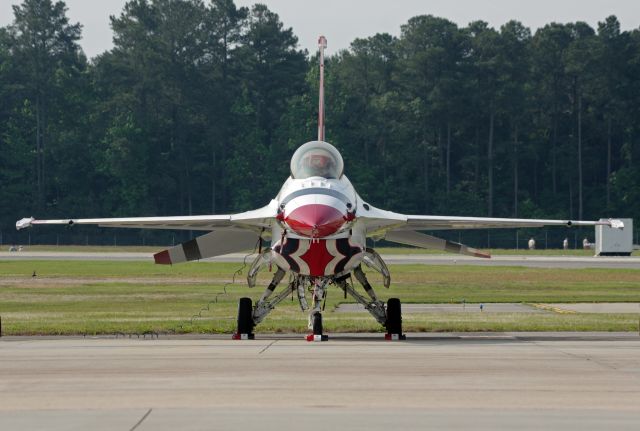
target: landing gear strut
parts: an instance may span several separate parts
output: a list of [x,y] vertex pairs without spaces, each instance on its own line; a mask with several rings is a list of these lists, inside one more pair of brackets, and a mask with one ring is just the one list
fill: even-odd
[[362,284],[370,299],[368,299],[363,295],[356,291],[351,283],[348,282],[349,278],[349,275],[336,279],[336,283],[344,292],[352,297],[366,309],[383,327],[387,321],[384,303],[378,299],[373,289],[369,283],[364,272],[362,271],[361,267],[356,267],[353,272],[356,278]]

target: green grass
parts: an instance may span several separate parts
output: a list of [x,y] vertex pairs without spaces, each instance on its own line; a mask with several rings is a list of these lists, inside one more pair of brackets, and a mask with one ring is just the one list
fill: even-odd
[[[247,295],[257,300],[264,288],[248,289],[244,273],[223,293],[223,286],[231,281],[233,273],[242,265],[235,263],[192,263],[173,266],[161,266],[145,262],[84,261],[0,261],[0,311],[4,334],[79,334],[164,332],[229,333],[234,330],[238,298]],[[600,301],[605,302],[640,302],[640,270],[586,269],[550,269],[507,267],[392,265],[392,286],[388,291],[382,287],[380,278],[375,274],[368,275],[381,298],[399,297],[406,303],[469,302],[512,302],[551,303]],[[630,314],[586,314],[488,313],[404,314],[405,331],[528,331],[561,330],[630,331],[638,329],[638,316]],[[341,291],[330,287],[326,307],[325,326],[328,331],[383,331],[367,313],[331,313],[344,300]],[[286,299],[256,330],[260,332],[306,332],[306,315],[300,311],[297,300]],[[258,286],[265,286],[271,274],[263,273]],[[217,296],[218,302],[206,307]],[[38,277],[31,277],[34,270]]]
[[156,265],[152,262],[130,261],[116,261],[100,260],[96,261],[52,260],[32,261],[28,260],[0,260],[0,277],[30,277],[35,270],[38,275],[45,277],[79,277],[102,278],[145,277],[170,277],[178,279],[186,277],[199,277],[204,279],[215,276],[230,276],[243,264],[237,263],[217,263],[213,264],[197,262],[177,265]]

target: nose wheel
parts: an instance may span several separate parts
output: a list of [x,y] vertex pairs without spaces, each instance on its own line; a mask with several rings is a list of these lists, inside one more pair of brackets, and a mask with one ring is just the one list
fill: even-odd
[[310,326],[312,330],[312,334],[307,335],[306,338],[307,341],[328,341],[328,335],[323,335],[323,323],[322,314],[319,312],[312,312],[309,317],[310,317]]
[[328,336],[323,334],[323,323],[322,312],[323,308],[322,304],[326,297],[326,290],[329,280],[325,278],[316,278],[311,280],[313,290],[312,307],[309,317],[309,323],[308,327],[313,332],[305,337],[307,341],[328,341]]
[[322,335],[323,333],[323,329],[322,314],[318,312],[312,314],[312,327],[313,335]]

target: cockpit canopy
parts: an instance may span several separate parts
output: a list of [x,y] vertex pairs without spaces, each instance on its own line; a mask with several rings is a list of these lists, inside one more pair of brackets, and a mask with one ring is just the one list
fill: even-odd
[[341,177],[343,173],[344,165],[343,160],[338,150],[329,143],[321,141],[312,141],[304,144],[298,148],[292,157],[290,166],[291,174],[294,179],[304,179],[315,176],[330,179],[337,179]]

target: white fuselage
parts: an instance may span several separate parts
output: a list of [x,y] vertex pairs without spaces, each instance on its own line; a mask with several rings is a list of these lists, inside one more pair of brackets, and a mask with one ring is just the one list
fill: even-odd
[[342,175],[339,179],[329,179],[321,177],[311,177],[303,179],[296,179],[289,177],[282,187],[276,198],[279,210],[278,223],[274,224],[272,231],[272,246],[275,262],[284,269],[305,275],[316,276],[333,276],[349,270],[361,263],[362,253],[366,247],[366,233],[364,225],[358,221],[359,196],[346,176]]

